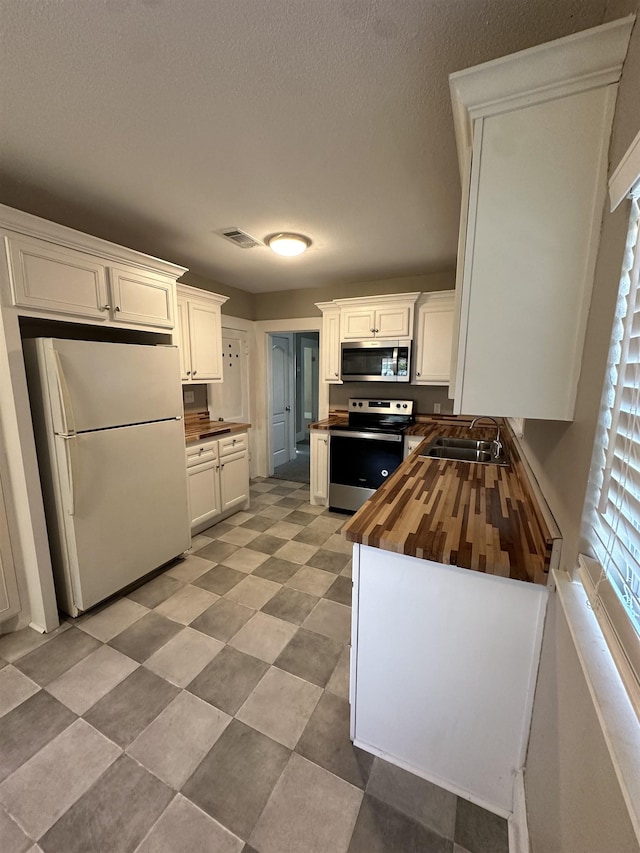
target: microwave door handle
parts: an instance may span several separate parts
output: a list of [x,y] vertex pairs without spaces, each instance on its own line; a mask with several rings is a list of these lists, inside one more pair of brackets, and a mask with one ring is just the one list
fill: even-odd
[[393,350],[393,366],[394,376],[398,376],[398,359],[399,349],[396,345]]

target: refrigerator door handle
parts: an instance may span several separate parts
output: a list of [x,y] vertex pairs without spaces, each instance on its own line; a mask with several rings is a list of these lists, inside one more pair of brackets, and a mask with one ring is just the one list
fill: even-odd
[[53,360],[59,403],[63,424],[63,430],[65,435],[71,435],[75,434],[75,424],[71,402],[58,351],[53,349]]
[[59,436],[63,439],[67,472],[67,477],[69,493],[69,498],[68,515],[74,516],[75,512],[75,495],[74,472],[74,462],[75,444],[76,434]]

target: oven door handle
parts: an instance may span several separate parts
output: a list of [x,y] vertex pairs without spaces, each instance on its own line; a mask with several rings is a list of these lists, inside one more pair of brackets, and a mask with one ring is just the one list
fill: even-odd
[[393,434],[369,432],[359,432],[339,429],[329,431],[330,436],[334,436],[365,439],[389,442],[403,442],[403,435],[399,434]]

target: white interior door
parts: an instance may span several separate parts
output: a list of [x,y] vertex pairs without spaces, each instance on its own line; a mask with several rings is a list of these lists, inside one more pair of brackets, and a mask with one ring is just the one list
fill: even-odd
[[292,457],[292,383],[291,379],[292,363],[292,335],[273,335],[271,337],[271,432],[272,464],[276,467],[289,461]]

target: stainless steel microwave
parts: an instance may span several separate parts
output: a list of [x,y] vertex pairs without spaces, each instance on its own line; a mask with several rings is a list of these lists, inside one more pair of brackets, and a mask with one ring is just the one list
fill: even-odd
[[370,341],[346,342],[341,343],[341,378],[343,382],[353,381],[400,382],[410,382],[410,372],[411,340],[371,340]]

